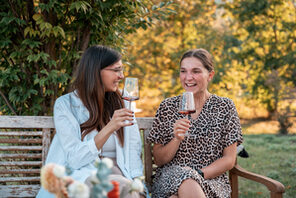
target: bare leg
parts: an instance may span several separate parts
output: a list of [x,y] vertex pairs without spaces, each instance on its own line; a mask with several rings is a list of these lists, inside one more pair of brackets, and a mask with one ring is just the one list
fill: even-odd
[[195,197],[202,198],[206,198],[206,197],[201,187],[195,180],[191,179],[185,179],[187,180],[183,181],[178,190],[178,196],[181,198],[197,198]]
[[168,198],[178,198],[178,196],[177,195],[173,195]]

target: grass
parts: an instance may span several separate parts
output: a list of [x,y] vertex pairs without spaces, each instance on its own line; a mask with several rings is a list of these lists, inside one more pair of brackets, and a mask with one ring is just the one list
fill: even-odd
[[[238,164],[242,167],[249,171],[270,177],[284,184],[286,191],[284,194],[285,198],[296,198],[296,136],[294,133],[293,135],[281,136],[273,134],[261,134],[259,135],[244,135],[244,145],[250,156],[249,158],[242,158],[238,157]],[[246,198],[255,198],[270,197],[267,188],[263,185],[240,178],[239,181],[239,197]]]

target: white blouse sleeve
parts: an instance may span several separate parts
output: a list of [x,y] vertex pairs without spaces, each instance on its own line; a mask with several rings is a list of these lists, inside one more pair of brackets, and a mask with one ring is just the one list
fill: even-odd
[[143,175],[143,167],[141,154],[142,152],[142,143],[140,134],[137,123],[135,125],[127,127],[126,128],[130,134],[129,137],[130,138],[129,143],[130,141],[129,150],[130,163],[131,177],[133,178],[138,177]]
[[54,122],[56,130],[56,134],[59,141],[64,151],[65,156],[64,156],[68,166],[74,169],[78,169],[88,164],[93,162],[98,156],[100,152],[95,145],[94,138],[86,141],[81,141],[81,134],[80,125],[78,121],[73,114],[70,108],[70,103],[62,97],[56,100],[54,107]]

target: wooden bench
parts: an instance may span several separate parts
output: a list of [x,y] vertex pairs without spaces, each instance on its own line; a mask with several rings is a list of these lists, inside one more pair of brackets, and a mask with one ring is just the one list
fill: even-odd
[[[9,197],[35,197],[40,187],[40,167],[44,164],[48,151],[51,139],[54,132],[54,126],[52,117],[40,116],[0,116],[0,196]],[[284,186],[279,182],[263,176],[249,172],[236,165],[229,173],[232,189],[232,197],[234,198],[238,197],[238,176],[240,176],[263,184],[270,190],[270,197],[275,198],[280,198],[284,192]],[[151,189],[153,171],[155,170],[156,166],[153,162],[153,158],[152,154],[151,145],[147,143],[146,138],[152,125],[153,118],[136,118],[140,129],[143,133],[144,148],[145,180],[149,189]]]

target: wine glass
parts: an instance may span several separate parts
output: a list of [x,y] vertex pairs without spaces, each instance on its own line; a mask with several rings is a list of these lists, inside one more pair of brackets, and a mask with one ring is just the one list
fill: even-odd
[[[181,114],[185,114],[187,119],[189,119],[189,115],[196,112],[194,100],[193,93],[191,92],[184,92],[181,97],[181,98],[179,106],[179,111],[177,111]],[[190,136],[190,135],[187,130],[184,135],[186,136]]]
[[139,93],[138,78],[133,78],[127,77],[129,78],[125,78],[124,89],[123,87],[122,95],[122,99],[128,101],[128,109],[131,110],[131,102],[139,99]]

